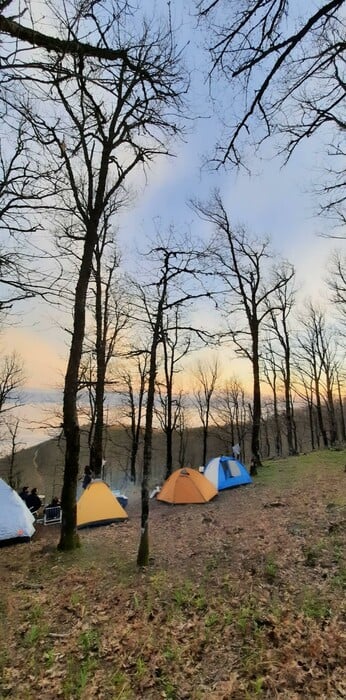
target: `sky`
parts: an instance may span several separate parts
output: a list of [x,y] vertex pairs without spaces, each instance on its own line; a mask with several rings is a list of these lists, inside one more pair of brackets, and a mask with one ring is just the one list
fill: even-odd
[[[233,223],[243,223],[251,233],[260,237],[270,235],[275,253],[287,258],[296,268],[301,304],[309,297],[325,298],[324,284],[327,258],[336,246],[335,242],[318,235],[328,231],[328,223],[315,216],[316,202],[309,191],[323,157],[318,139],[303,143],[286,167],[274,156],[273,144],[268,144],[263,152],[262,161],[255,157],[250,164],[252,173],[227,171],[222,169],[216,172],[202,166],[206,155],[211,152],[220,127],[206,98],[207,92],[204,73],[201,69],[201,49],[196,47],[188,52],[193,88],[190,97],[195,117],[188,125],[189,130],[184,143],[175,144],[175,157],[162,159],[154,163],[148,174],[146,187],[138,177],[133,183],[138,195],[131,207],[120,215],[118,241],[122,251],[124,264],[130,271],[134,264],[133,250],[142,247],[158,221],[164,230],[173,224],[176,229],[189,228],[194,232],[201,233],[201,223],[188,205],[190,198],[207,199],[214,188],[219,188]],[[29,301],[14,325],[2,331],[0,342],[2,352],[11,352],[14,348],[23,359],[26,377],[25,404],[21,409],[23,443],[32,444],[46,438],[45,411],[55,400],[61,389],[66,363],[68,339],[58,326],[54,310],[38,301]],[[183,38],[190,38],[191,22],[185,13],[186,3],[174,3],[175,18]]]

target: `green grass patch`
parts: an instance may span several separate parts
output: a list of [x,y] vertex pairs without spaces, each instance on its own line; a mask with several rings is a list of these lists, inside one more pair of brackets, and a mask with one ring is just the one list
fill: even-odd
[[81,662],[71,659],[67,662],[67,674],[63,684],[63,697],[67,700],[71,700],[71,698],[78,700],[82,698],[92,674],[93,674],[98,666],[97,661],[93,658],[87,658]]
[[332,578],[332,586],[341,590],[342,590],[346,591],[346,566],[342,566],[338,571]]
[[95,629],[87,629],[80,633],[78,640],[78,644],[81,649],[85,654],[94,653],[98,652],[100,644],[99,632]]
[[202,612],[207,610],[208,605],[204,591],[193,582],[186,580],[177,587],[172,590],[171,595],[171,599],[175,607],[179,609],[185,609],[190,608]]
[[[317,479],[326,472],[340,473],[342,479],[346,456],[346,450],[319,450],[310,453],[279,459],[272,460],[268,461],[264,460],[263,465],[258,471],[258,476],[255,477],[255,482],[264,485],[276,485],[279,487],[296,487],[297,480],[301,481],[307,478]],[[346,497],[345,493],[339,493],[335,502],[339,505],[346,504]]]
[[301,609],[306,617],[319,621],[323,620],[330,617],[331,613],[329,601],[328,601],[322,596],[320,592],[314,590],[310,590],[306,589],[303,594],[301,605]]
[[305,556],[304,562],[305,566],[313,568],[316,567],[321,559],[323,553],[324,543],[320,541],[320,542],[303,547],[304,558]]
[[265,561],[264,570],[264,576],[266,580],[270,583],[274,583],[278,576],[279,571],[279,567],[275,559],[274,554],[268,554]]

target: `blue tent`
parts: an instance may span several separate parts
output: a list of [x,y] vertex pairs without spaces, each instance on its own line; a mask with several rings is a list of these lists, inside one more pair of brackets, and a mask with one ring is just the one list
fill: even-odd
[[206,466],[204,470],[204,476],[216,487],[218,491],[253,482],[245,466],[238,460],[232,457],[226,456],[219,456],[212,459]]

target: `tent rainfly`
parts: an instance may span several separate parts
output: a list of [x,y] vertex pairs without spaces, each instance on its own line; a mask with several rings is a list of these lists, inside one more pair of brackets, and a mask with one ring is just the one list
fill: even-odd
[[30,539],[35,532],[33,524],[35,520],[33,515],[27,507],[24,501],[5,481],[0,478],[0,547],[7,545],[30,541]]
[[217,495],[217,490],[205,477],[196,470],[188,468],[182,468],[173,472],[163,485],[156,498],[167,503],[178,504],[204,503],[209,501]]
[[126,520],[128,516],[126,512],[112,492],[109,486],[101,479],[95,479],[89,484],[80,497],[77,503],[77,527],[87,527],[98,526]]
[[221,490],[238,486],[245,484],[252,483],[252,480],[245,466],[238,460],[232,457],[224,456],[220,456],[212,459],[206,466],[204,471],[204,475],[219,491]]

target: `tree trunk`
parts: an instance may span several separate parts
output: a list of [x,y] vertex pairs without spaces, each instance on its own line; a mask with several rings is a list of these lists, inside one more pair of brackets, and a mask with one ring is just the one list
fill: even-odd
[[156,370],[156,360],[157,348],[159,341],[164,293],[163,293],[158,306],[157,315],[153,332],[152,344],[151,348],[146,411],[146,415],[144,435],[143,468],[141,494],[141,534],[139,548],[137,556],[137,566],[147,566],[149,562],[149,482],[151,466],[152,452],[152,430],[155,390]]
[[[265,419],[261,421],[264,435],[264,440],[266,451],[266,458],[270,457],[271,448],[270,443],[268,425],[268,414]],[[263,453],[262,449],[261,452]]]
[[337,380],[338,394],[339,404],[340,414],[341,430],[341,434],[343,442],[345,442],[346,440],[346,429],[344,411],[343,402],[341,392],[341,386],[339,378]]
[[290,456],[295,455],[297,451],[294,445],[293,424],[293,415],[291,405],[291,395],[290,388],[291,382],[290,359],[289,355],[286,350],[285,363],[286,367],[286,371],[284,381],[285,405],[285,413],[286,429],[288,452]]
[[310,397],[306,396],[307,401],[308,411],[309,425],[310,431],[311,449],[314,450],[315,448],[314,430],[313,411],[313,406],[312,401],[308,398]]
[[131,411],[131,445],[130,468],[130,478],[133,483],[136,483],[137,475],[136,469],[137,457],[140,443],[141,429],[142,414],[146,377],[146,363],[142,369],[139,363],[138,365],[140,376],[140,384],[138,400],[138,405],[137,420],[136,418],[135,399],[132,384],[129,384],[130,401]]
[[203,425],[203,439],[202,458],[202,463],[204,466],[206,465],[207,453],[208,430],[208,424]]
[[95,403],[96,409],[96,416],[94,436],[93,447],[92,454],[93,452],[93,459],[92,470],[97,478],[100,478],[102,473],[102,467],[104,454],[103,453],[104,427],[104,387],[105,375],[97,377],[96,392],[96,399]]
[[324,447],[328,447],[328,437],[324,425],[322,410],[320,393],[319,390],[318,380],[316,378],[315,394],[316,392],[316,406],[318,425],[323,442]]
[[80,364],[82,355],[85,327],[86,297],[91,273],[93,252],[97,236],[97,228],[93,225],[86,233],[84,248],[75,294],[74,312],[72,338],[65,380],[63,406],[63,429],[66,443],[65,456],[64,479],[61,499],[62,519],[60,539],[58,549],[65,551],[77,548],[80,544],[77,528],[76,507],[76,499],[80,446],[80,431],[77,410],[77,398]]
[[139,446],[137,441],[133,438],[131,447],[130,464],[130,478],[131,482],[136,483],[136,465],[138,449]]
[[338,432],[335,411],[334,400],[333,395],[333,391],[330,379],[327,376],[327,402],[330,424],[330,443],[332,446],[335,445],[338,440]]
[[152,346],[149,375],[145,425],[144,438],[143,465],[143,469],[141,491],[141,534],[139,548],[137,558],[137,566],[147,566],[149,562],[149,480],[151,467],[152,451],[152,426],[155,388],[156,366],[156,358],[157,338]]
[[94,271],[96,285],[95,308],[96,332],[96,375],[95,398],[95,422],[92,445],[90,452],[90,465],[93,472],[97,478],[101,478],[103,461],[104,413],[105,379],[106,373],[106,348],[107,308],[107,297],[103,305],[102,283],[101,254],[99,250],[95,250],[95,273]]
[[293,442],[294,454],[298,456],[300,450],[299,449],[298,444],[297,431],[297,427],[295,419],[293,404],[292,400],[292,396],[290,397],[291,405],[290,412],[291,418],[291,422],[293,434]]
[[132,385],[129,388],[130,393],[131,411],[131,441],[130,464],[130,479],[135,485],[137,476],[136,471],[136,464],[139,445],[140,425],[140,421],[139,417],[136,425],[136,413],[135,408],[134,395],[132,389]]
[[173,467],[173,432],[172,428],[167,426],[166,435],[166,472],[165,479],[169,478],[172,473]]
[[260,379],[259,362],[258,339],[258,334],[253,330],[253,351],[252,355],[253,361],[253,400],[252,423],[252,431],[251,446],[253,459],[251,475],[257,475],[257,466],[261,466],[260,451],[260,444],[259,440],[260,436],[261,414],[261,400]]
[[279,413],[278,408],[278,403],[276,385],[276,381],[273,385],[273,411],[274,415],[275,433],[275,448],[276,456],[278,457],[282,455],[282,445],[281,430]]
[[172,421],[173,423],[172,414],[172,383],[171,378],[166,376],[167,394],[167,413],[166,436],[166,473],[165,478],[167,479],[172,474],[173,466],[173,432]]
[[180,468],[184,467],[186,460],[187,441],[186,432],[187,434],[186,428],[183,428],[179,433],[179,444],[178,457],[178,461]]

